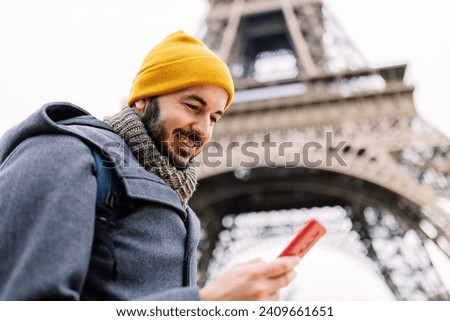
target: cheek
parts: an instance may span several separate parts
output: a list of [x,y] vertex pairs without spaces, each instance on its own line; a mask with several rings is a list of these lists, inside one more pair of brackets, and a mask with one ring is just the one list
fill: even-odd
[[165,129],[167,133],[171,134],[175,131],[181,128],[186,128],[187,124],[189,123],[187,118],[186,117],[182,117],[182,115],[177,115],[177,117],[170,117],[170,115],[166,115],[167,117],[162,118]]
[[173,122],[162,120],[160,123],[160,128],[162,129],[161,133],[162,131],[165,140],[170,140],[170,141],[174,140],[174,131],[178,128],[171,123]]

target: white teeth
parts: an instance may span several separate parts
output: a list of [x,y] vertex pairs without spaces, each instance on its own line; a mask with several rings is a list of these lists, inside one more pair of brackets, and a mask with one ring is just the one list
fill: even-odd
[[184,137],[179,141],[188,147],[190,148],[194,148],[195,146],[195,144],[194,143],[190,143],[190,141]]

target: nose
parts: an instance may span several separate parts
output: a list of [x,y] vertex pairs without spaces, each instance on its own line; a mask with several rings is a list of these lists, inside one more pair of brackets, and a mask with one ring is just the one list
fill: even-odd
[[210,116],[202,116],[204,115],[196,117],[196,118],[192,125],[192,130],[196,133],[201,136],[202,142],[204,144],[210,141],[210,140],[212,136],[213,126],[211,125],[211,121],[209,117]]

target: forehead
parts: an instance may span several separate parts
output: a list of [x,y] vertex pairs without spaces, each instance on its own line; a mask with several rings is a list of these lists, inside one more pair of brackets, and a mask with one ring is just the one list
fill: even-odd
[[200,102],[199,100],[203,100],[205,106],[212,107],[218,109],[223,110],[226,105],[228,98],[228,94],[225,89],[217,86],[211,85],[204,85],[200,86],[194,86],[183,89],[172,93],[167,95],[175,97],[179,99],[189,99],[196,100]]

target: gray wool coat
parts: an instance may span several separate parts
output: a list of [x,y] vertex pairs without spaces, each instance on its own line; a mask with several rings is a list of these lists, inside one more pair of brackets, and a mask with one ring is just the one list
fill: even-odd
[[[120,137],[110,130],[106,124],[96,119],[80,108],[68,103],[57,103],[43,106],[23,122],[6,133],[0,141],[0,300],[199,300],[199,290],[196,285],[196,253],[200,232],[199,221],[191,209],[183,209],[176,193],[160,178],[148,172],[141,166]],[[127,206],[120,210],[108,232],[113,241],[115,254],[115,274],[111,273],[112,258],[104,246],[96,237],[96,189],[95,165],[92,148],[101,148],[112,158],[114,170],[123,188],[121,198],[126,200]]]

